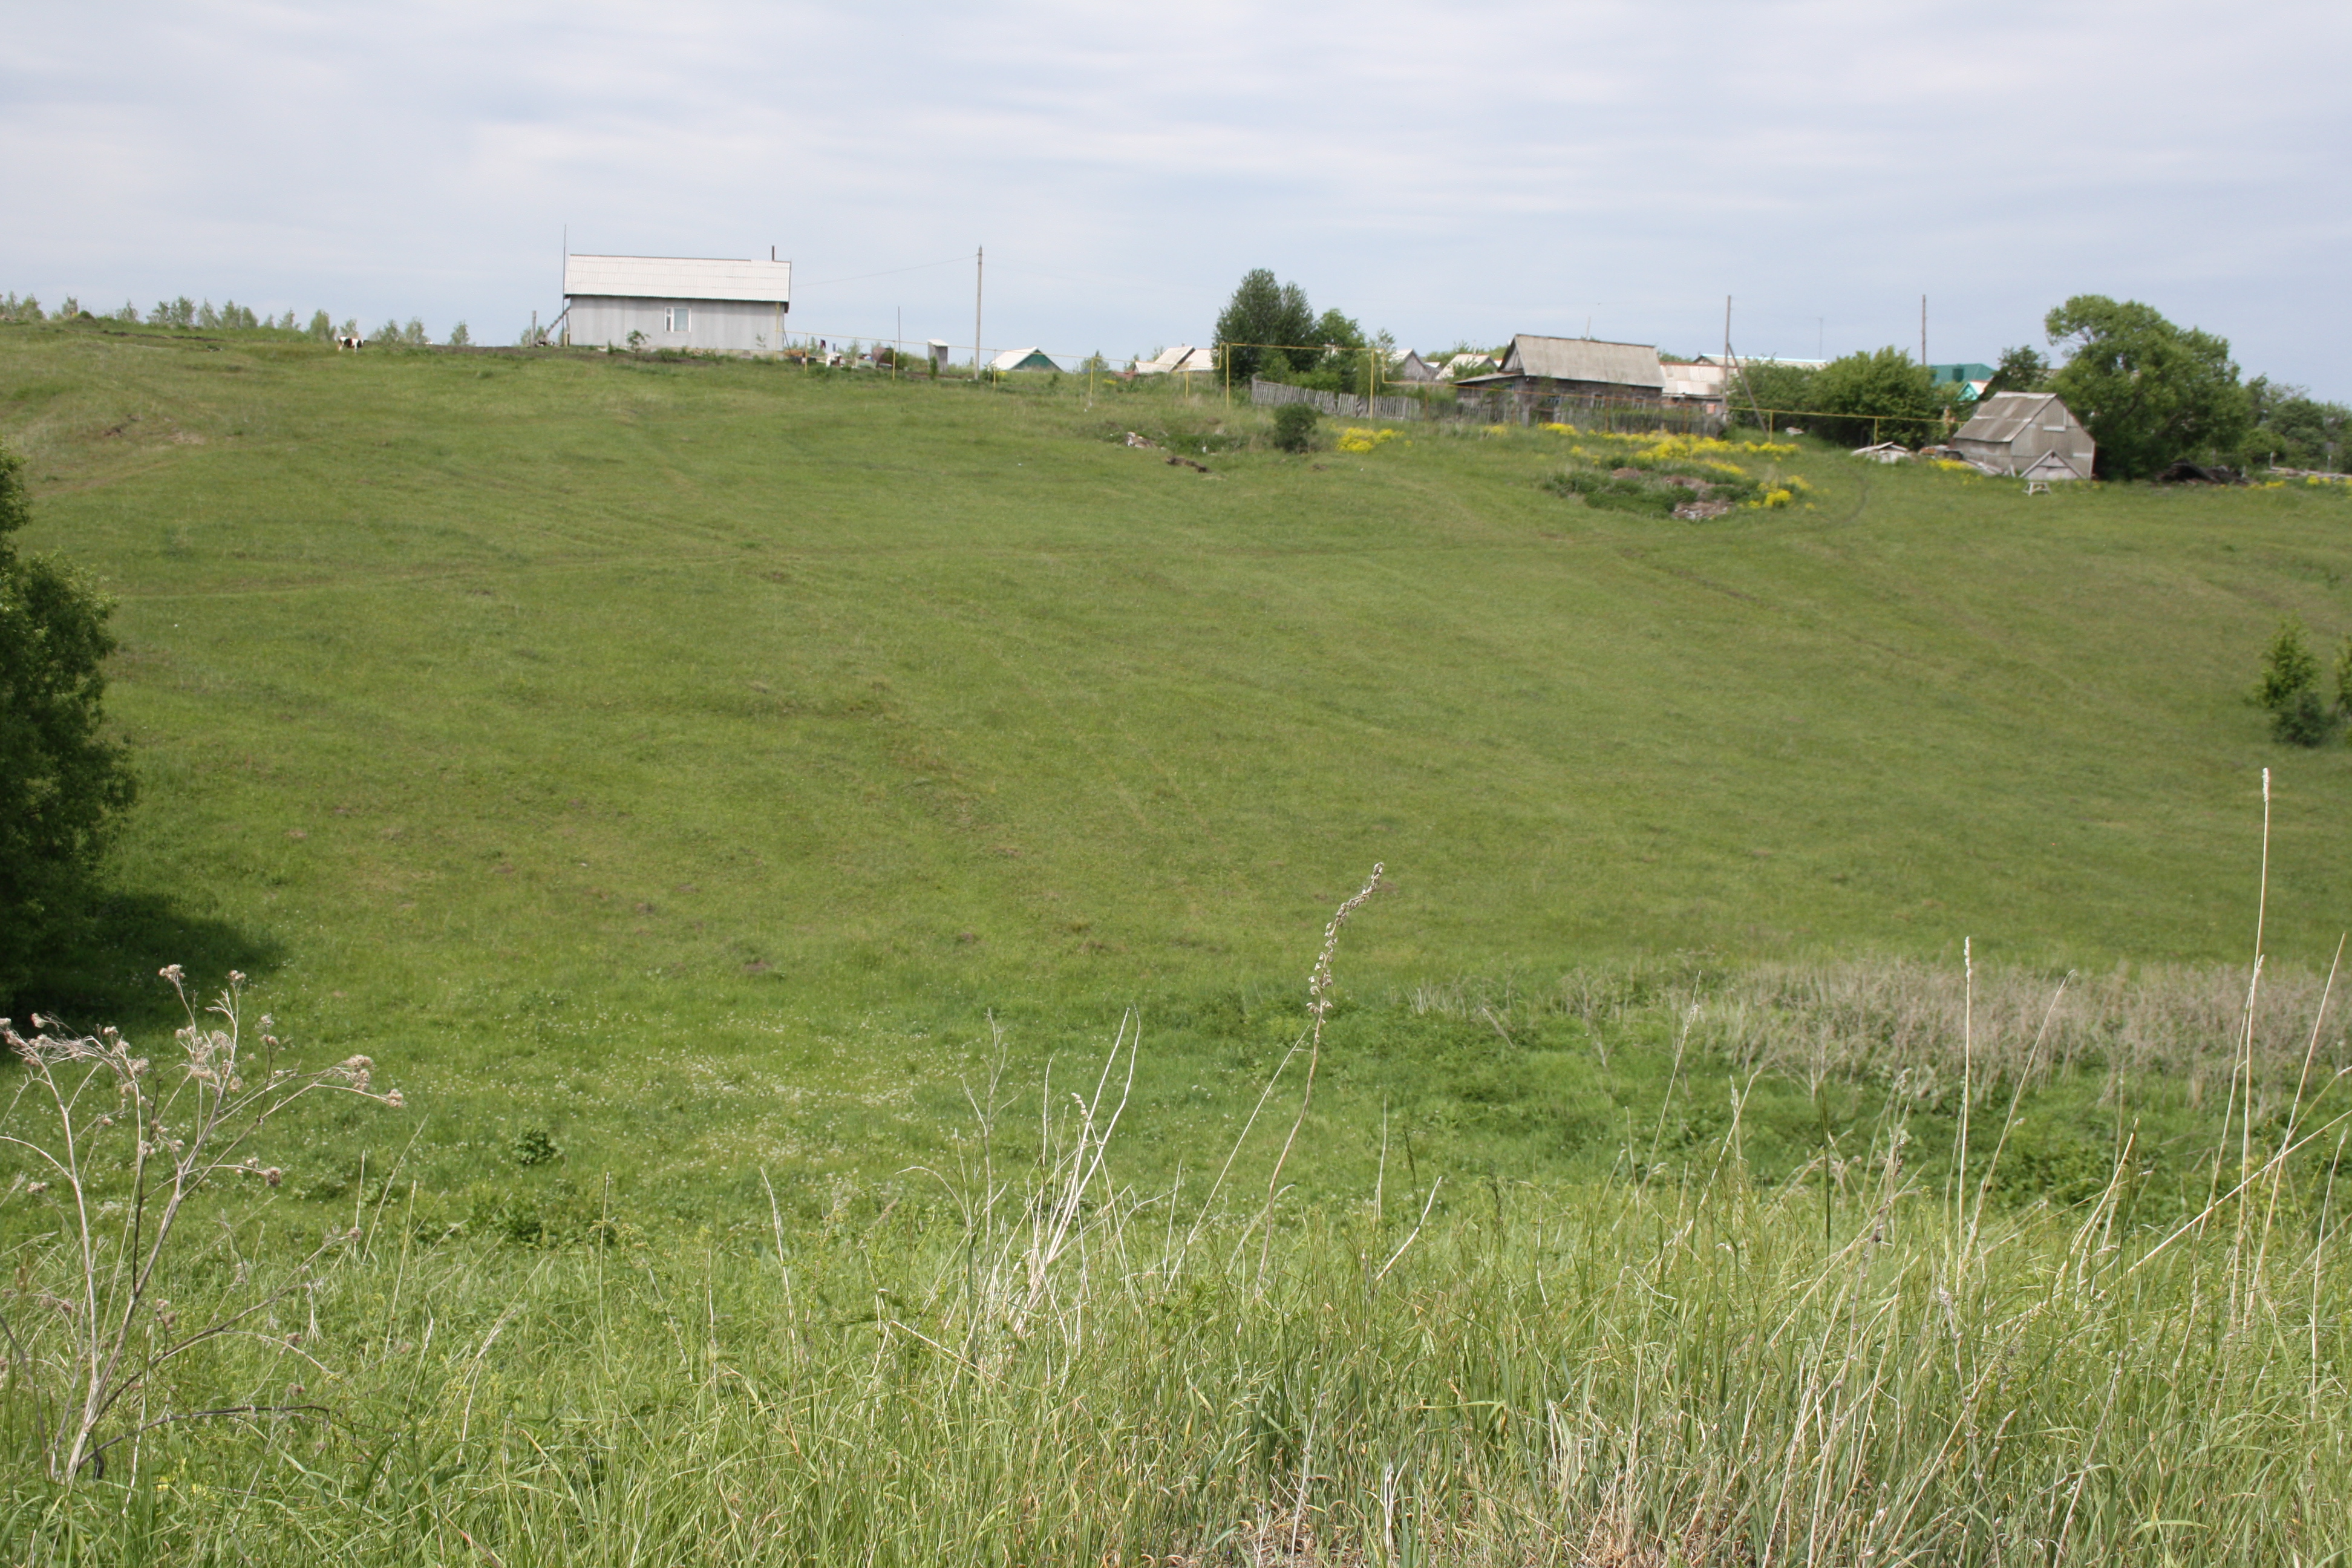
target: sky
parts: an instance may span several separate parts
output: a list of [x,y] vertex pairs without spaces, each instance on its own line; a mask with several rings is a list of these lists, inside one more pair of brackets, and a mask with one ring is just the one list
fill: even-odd
[[1120,357],[1207,339],[1240,275],[1264,266],[1373,330],[1425,351],[1533,332],[1611,338],[1699,354],[1730,342],[1739,353],[1808,356],[1919,343],[1923,295],[1931,361],[1992,361],[2009,345],[2042,346],[2046,310],[2076,293],[2133,298],[2229,340],[2243,369],[2352,400],[2344,272],[2352,229],[2351,5],[1876,0],[1350,4],[743,4],[262,3],[258,0],[0,0],[0,289],[104,310],[179,295],[374,323],[419,317],[436,340],[463,319],[478,342],[505,342],[560,310],[562,251],[792,258],[794,327],[818,336],[973,341],[974,250],[985,247],[984,343]]

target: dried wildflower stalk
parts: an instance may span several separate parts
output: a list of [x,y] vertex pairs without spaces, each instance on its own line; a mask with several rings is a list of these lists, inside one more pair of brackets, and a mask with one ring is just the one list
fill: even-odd
[[1384,874],[1384,863],[1376,863],[1361,889],[1339,907],[1326,929],[1324,942],[1309,977],[1309,1012],[1311,1018],[1308,1057],[1301,1099],[1294,1123],[1284,1142],[1269,1177],[1265,1207],[1261,1216],[1261,1279],[1270,1259],[1272,1212],[1279,1194],[1283,1169],[1310,1109],[1319,1059],[1320,1036],[1332,1002],[1333,967],[1341,931],[1352,914],[1379,889]]
[[372,1089],[373,1062],[362,1056],[310,1072],[279,1064],[272,1018],[260,1018],[258,1060],[248,1058],[239,1014],[245,976],[236,973],[203,1018],[189,998],[180,965],[162,969],[189,1017],[174,1037],[181,1057],[159,1068],[110,1026],[93,1037],[74,1035],[36,1014],[29,1038],[0,1017],[0,1042],[26,1064],[0,1141],[24,1153],[47,1179],[19,1179],[11,1194],[52,1209],[68,1281],[56,1291],[26,1283],[0,1292],[0,1321],[15,1381],[35,1395],[50,1479],[69,1483],[86,1468],[101,1470],[106,1449],[153,1426],[205,1415],[250,1415],[310,1406],[254,1406],[163,1415],[98,1441],[128,1397],[143,1396],[160,1369],[199,1345],[234,1332],[307,1282],[312,1265],[357,1234],[333,1231],[297,1266],[284,1284],[239,1310],[184,1331],[157,1291],[167,1275],[176,1227],[192,1195],[220,1178],[253,1178],[275,1189],[285,1174],[246,1155],[247,1145],[273,1117],[314,1091],[345,1092],[398,1109],[402,1094]]

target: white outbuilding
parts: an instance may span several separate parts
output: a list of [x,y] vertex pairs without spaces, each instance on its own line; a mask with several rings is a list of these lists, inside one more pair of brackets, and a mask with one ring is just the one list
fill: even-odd
[[782,351],[790,303],[791,262],[773,260],[568,255],[565,258],[566,339],[574,345],[680,349],[742,354],[772,354]]
[[2096,447],[2092,437],[2057,395],[2045,393],[2003,392],[1986,396],[1976,404],[1970,418],[1951,437],[1951,443],[1967,459],[1989,474],[2025,477],[2032,480],[2085,479],[2093,478]]

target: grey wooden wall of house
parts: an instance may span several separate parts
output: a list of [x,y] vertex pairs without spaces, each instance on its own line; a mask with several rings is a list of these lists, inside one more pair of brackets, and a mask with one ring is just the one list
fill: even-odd
[[572,298],[566,324],[568,339],[574,345],[626,347],[632,331],[644,333],[644,347],[753,354],[779,353],[783,345],[784,307],[775,302],[694,300],[668,300],[626,297],[585,295]]

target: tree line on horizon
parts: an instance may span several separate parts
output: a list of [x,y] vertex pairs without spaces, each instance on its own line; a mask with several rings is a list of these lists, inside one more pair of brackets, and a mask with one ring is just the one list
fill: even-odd
[[[184,295],[163,300],[142,314],[134,300],[105,312],[89,311],[76,297],[68,296],[57,310],[48,312],[36,295],[17,296],[12,291],[0,295],[0,321],[90,321],[172,329],[207,331],[263,331],[299,335],[321,342],[341,338],[361,338],[367,342],[416,347],[431,346],[434,341],[419,317],[404,322],[390,318],[372,332],[362,334],[356,317],[337,323],[324,309],[315,310],[306,324],[299,324],[292,308],[275,317],[261,314],[231,300],[215,308],[209,298],[198,302]],[[468,323],[459,320],[451,329],[445,346],[473,346]],[[519,341],[530,342],[528,330]]]

